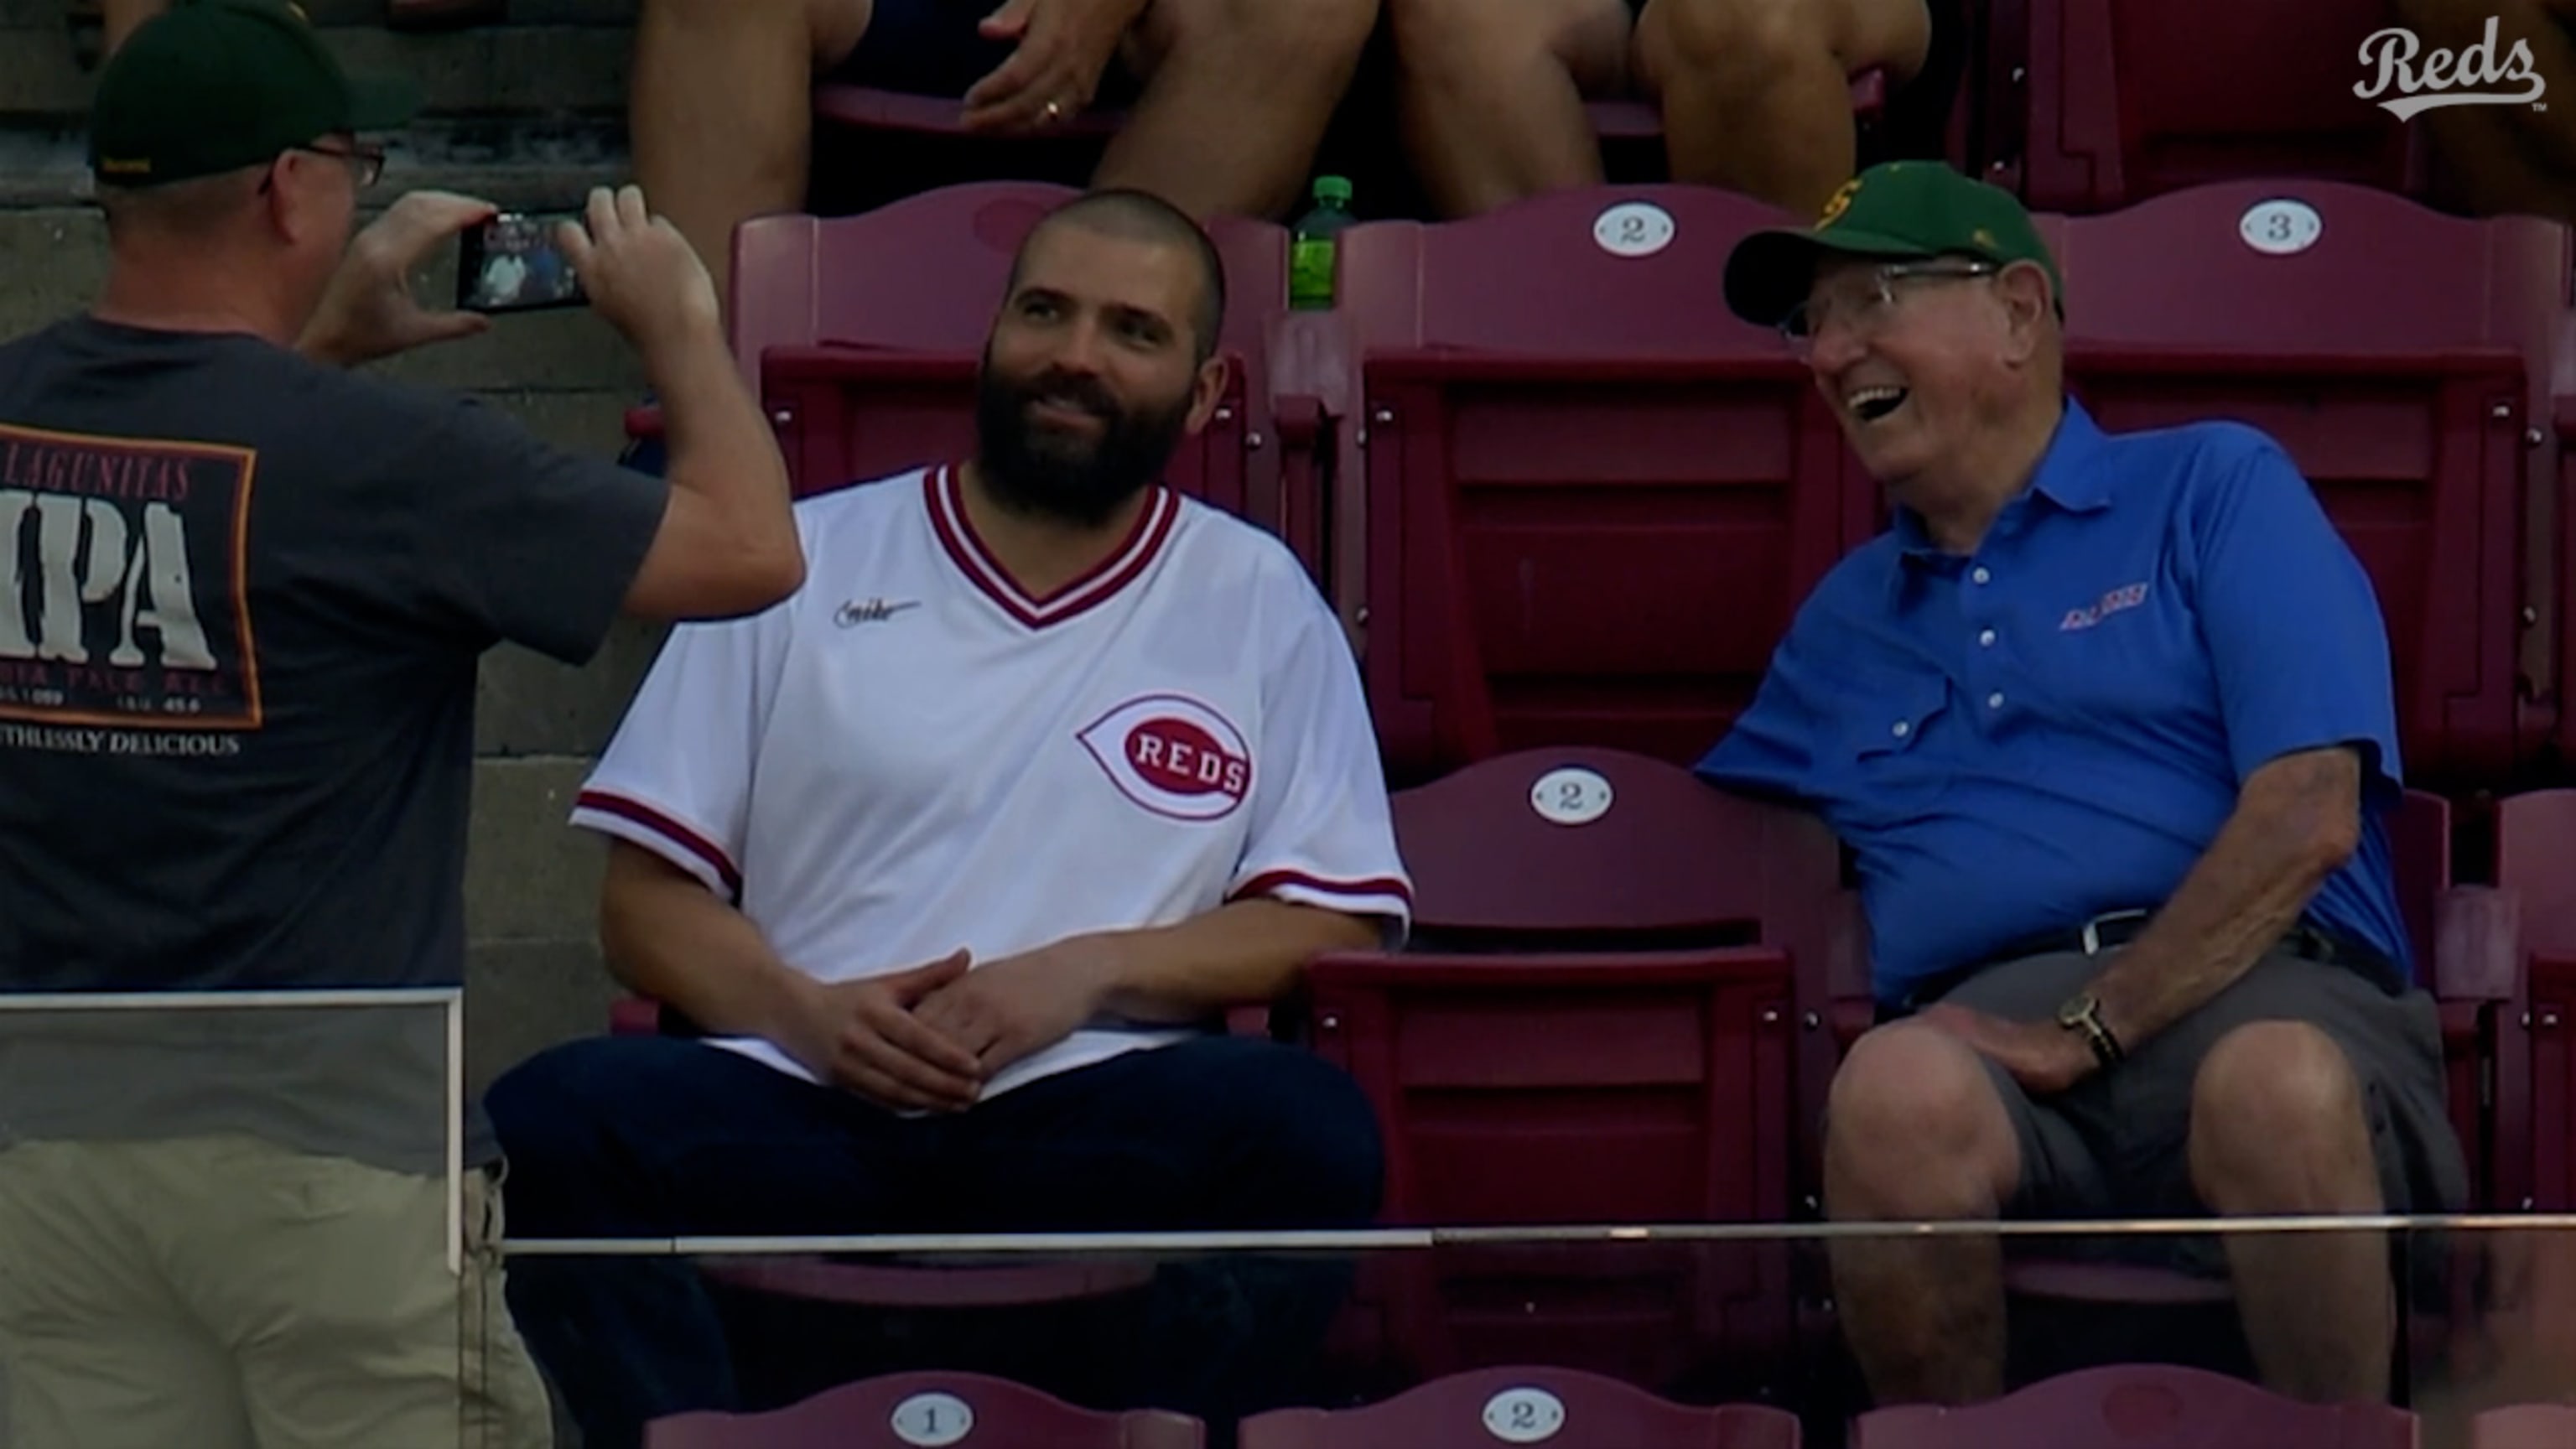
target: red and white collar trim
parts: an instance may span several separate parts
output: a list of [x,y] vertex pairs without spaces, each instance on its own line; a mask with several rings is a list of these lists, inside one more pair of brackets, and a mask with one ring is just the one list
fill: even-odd
[[1072,619],[1115,596],[1142,575],[1168,540],[1181,510],[1180,499],[1167,488],[1155,485],[1128,536],[1105,560],[1042,598],[1032,597],[1003,568],[974,529],[965,508],[959,469],[945,464],[924,474],[925,501],[935,534],[958,569],[1007,614],[1026,627],[1038,628]]

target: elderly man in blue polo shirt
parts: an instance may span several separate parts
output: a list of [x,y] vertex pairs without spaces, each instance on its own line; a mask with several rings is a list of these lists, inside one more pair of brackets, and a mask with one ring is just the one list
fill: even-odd
[[[2466,1193],[2461,1154],[2446,1125],[2437,1010],[2414,982],[2382,815],[2401,795],[2388,646],[2371,585],[2287,455],[2261,432],[2223,421],[2109,436],[2063,393],[2061,276],[2026,214],[2009,195],[1933,163],[1879,166],[1844,186],[1816,228],[1748,237],[1726,268],[1730,308],[1792,337],[1864,464],[1898,504],[1894,528],[1844,559],[1803,606],[1751,708],[1698,767],[1717,786],[1808,802],[1857,854],[1882,1025],[1857,1042],[1832,1084],[1825,1144],[1825,1205],[1837,1221],[2452,1211]],[[2327,1402],[2384,1397],[2396,1311],[2385,1240],[2370,1234],[2160,1239],[2165,1262],[2231,1277],[2259,1370],[2276,1390]],[[1854,1350],[1879,1402],[1971,1402],[2001,1391],[2004,1335],[2000,1245],[1992,1237],[1836,1243],[1835,1290]]]

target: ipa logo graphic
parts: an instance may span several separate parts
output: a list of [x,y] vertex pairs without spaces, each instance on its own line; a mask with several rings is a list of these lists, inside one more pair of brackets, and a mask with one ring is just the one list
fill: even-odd
[[2490,16],[2481,39],[2458,52],[2439,48],[2425,55],[2420,37],[2403,28],[2382,29],[2363,41],[2359,58],[2370,75],[2353,89],[2402,121],[2430,109],[2473,104],[2530,104],[2534,110],[2545,110],[2545,85],[2526,41],[2517,38],[2500,57],[2498,50],[2499,20]]
[[0,426],[0,719],[132,729],[253,729],[261,724],[256,654],[251,641],[245,563],[253,459],[243,450],[217,446],[101,438]]

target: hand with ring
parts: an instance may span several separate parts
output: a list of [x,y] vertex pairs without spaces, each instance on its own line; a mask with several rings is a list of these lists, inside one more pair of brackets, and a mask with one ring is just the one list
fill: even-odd
[[1055,127],[1079,113],[1090,101],[1128,31],[1143,10],[1145,0],[1006,0],[978,26],[984,39],[1012,44],[1013,54],[965,93],[963,122],[970,131],[1024,133]]

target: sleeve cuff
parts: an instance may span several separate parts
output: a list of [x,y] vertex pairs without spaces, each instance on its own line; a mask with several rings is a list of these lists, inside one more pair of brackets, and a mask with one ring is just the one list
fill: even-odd
[[594,788],[580,792],[569,823],[637,845],[691,874],[728,904],[739,901],[742,879],[738,864],[705,833],[657,807],[622,794]]
[[1410,883],[1398,875],[1350,879],[1329,878],[1295,870],[1274,870],[1258,873],[1239,884],[1229,895],[1230,900],[1267,898],[1355,915],[1387,919],[1398,934],[1410,925],[1412,904]]

